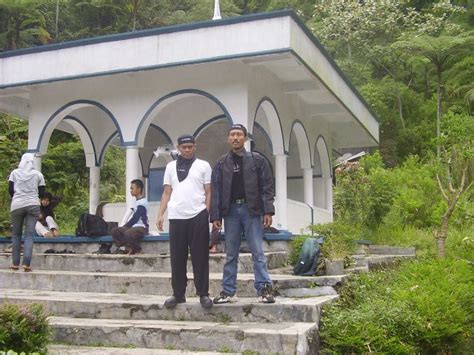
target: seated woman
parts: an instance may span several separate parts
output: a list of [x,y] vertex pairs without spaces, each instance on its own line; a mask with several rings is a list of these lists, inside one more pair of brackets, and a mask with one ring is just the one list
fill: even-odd
[[136,179],[131,181],[130,190],[131,195],[136,199],[134,206],[131,210],[132,214],[126,223],[122,226],[113,228],[111,232],[114,241],[119,248],[125,246],[129,255],[141,252],[141,248],[139,244],[143,237],[148,234],[149,226],[149,222],[147,214],[149,208],[148,206],[148,202],[144,195],[144,186],[142,180]]
[[54,219],[55,218],[53,210],[59,202],[57,198],[55,200],[50,192],[45,192],[43,196],[40,200],[40,214],[36,223],[35,228],[37,234],[44,237],[56,237],[60,235],[58,225]]

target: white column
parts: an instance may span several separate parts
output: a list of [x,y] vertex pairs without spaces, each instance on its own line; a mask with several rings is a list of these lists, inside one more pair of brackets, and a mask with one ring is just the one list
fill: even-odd
[[34,167],[37,171],[41,172],[42,166],[42,156],[38,154],[37,156],[35,153]]
[[326,209],[330,211],[331,213],[331,217],[333,214],[333,195],[332,182],[332,178],[330,177],[328,178],[324,178],[325,188],[326,205]]
[[214,11],[213,20],[217,20],[221,19],[220,6],[219,0],[215,0]]
[[248,140],[244,143],[244,146],[245,150],[250,151],[251,151],[251,142],[252,141]]
[[304,202],[312,207],[314,203],[313,200],[313,169],[311,168],[304,168],[303,170],[304,190]]
[[277,214],[277,228],[286,230],[288,229],[287,218],[287,156],[283,154],[275,155],[275,189],[276,194],[275,198],[278,216]]
[[130,194],[129,188],[130,186],[130,182],[134,179],[138,178],[139,154],[138,147],[134,146],[130,146],[126,148],[126,174],[125,191],[127,211],[128,210],[133,207],[133,198]]
[[138,156],[137,173],[137,178],[142,179],[143,181],[143,176],[142,163],[140,159],[140,155]]
[[90,178],[89,185],[89,214],[95,214],[98,205],[100,201],[100,167],[96,166],[90,166],[89,169]]

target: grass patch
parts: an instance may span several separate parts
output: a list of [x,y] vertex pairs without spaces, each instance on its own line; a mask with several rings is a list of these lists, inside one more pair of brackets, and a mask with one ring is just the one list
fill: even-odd
[[231,317],[227,314],[220,312],[217,315],[217,320],[219,323],[228,324],[231,322]]
[[229,353],[233,352],[230,348],[226,346],[222,346],[222,347],[218,349],[218,352],[225,353]]
[[[372,244],[407,247],[416,247],[417,257],[432,257],[436,256],[436,242],[432,229],[420,229],[410,226],[394,226],[381,225],[377,230],[366,233],[366,238],[370,240]],[[467,227],[463,229],[457,229],[451,228],[448,233],[448,237],[446,241],[446,252],[448,257],[474,261],[474,237],[470,228]]]
[[360,353],[367,352],[390,353],[462,353],[468,350],[473,343],[474,307],[474,276],[473,267],[465,260],[423,258],[401,264],[398,270],[382,271],[359,275],[341,288],[341,300],[325,308],[321,327],[322,353]]
[[372,244],[405,247],[415,247],[418,256],[436,256],[436,242],[432,231],[427,229],[425,230],[420,229],[410,226],[393,226],[381,225],[376,230],[365,232],[366,239],[370,240]]

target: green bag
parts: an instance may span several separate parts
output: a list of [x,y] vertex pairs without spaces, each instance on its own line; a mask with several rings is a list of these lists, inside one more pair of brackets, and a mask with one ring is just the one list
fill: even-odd
[[299,258],[297,263],[293,269],[293,274],[303,276],[310,276],[315,274],[316,272],[320,255],[320,244],[322,244],[324,240],[324,237],[318,238],[311,237],[306,239],[303,244],[301,249]]

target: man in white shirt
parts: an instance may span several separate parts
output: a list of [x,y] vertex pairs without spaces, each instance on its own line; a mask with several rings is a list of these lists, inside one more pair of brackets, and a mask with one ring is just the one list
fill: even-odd
[[187,282],[186,269],[189,249],[191,255],[196,293],[200,298],[200,302],[203,308],[211,308],[213,303],[209,296],[209,213],[211,193],[210,186],[212,170],[208,162],[195,158],[196,147],[195,138],[191,135],[183,135],[178,138],[178,147],[179,154],[178,159],[167,164],[164,176],[164,187],[157,219],[158,230],[163,231],[164,213],[168,207],[169,230],[173,296],[167,299],[164,304],[167,309],[175,308],[177,304],[187,302],[185,297]]

